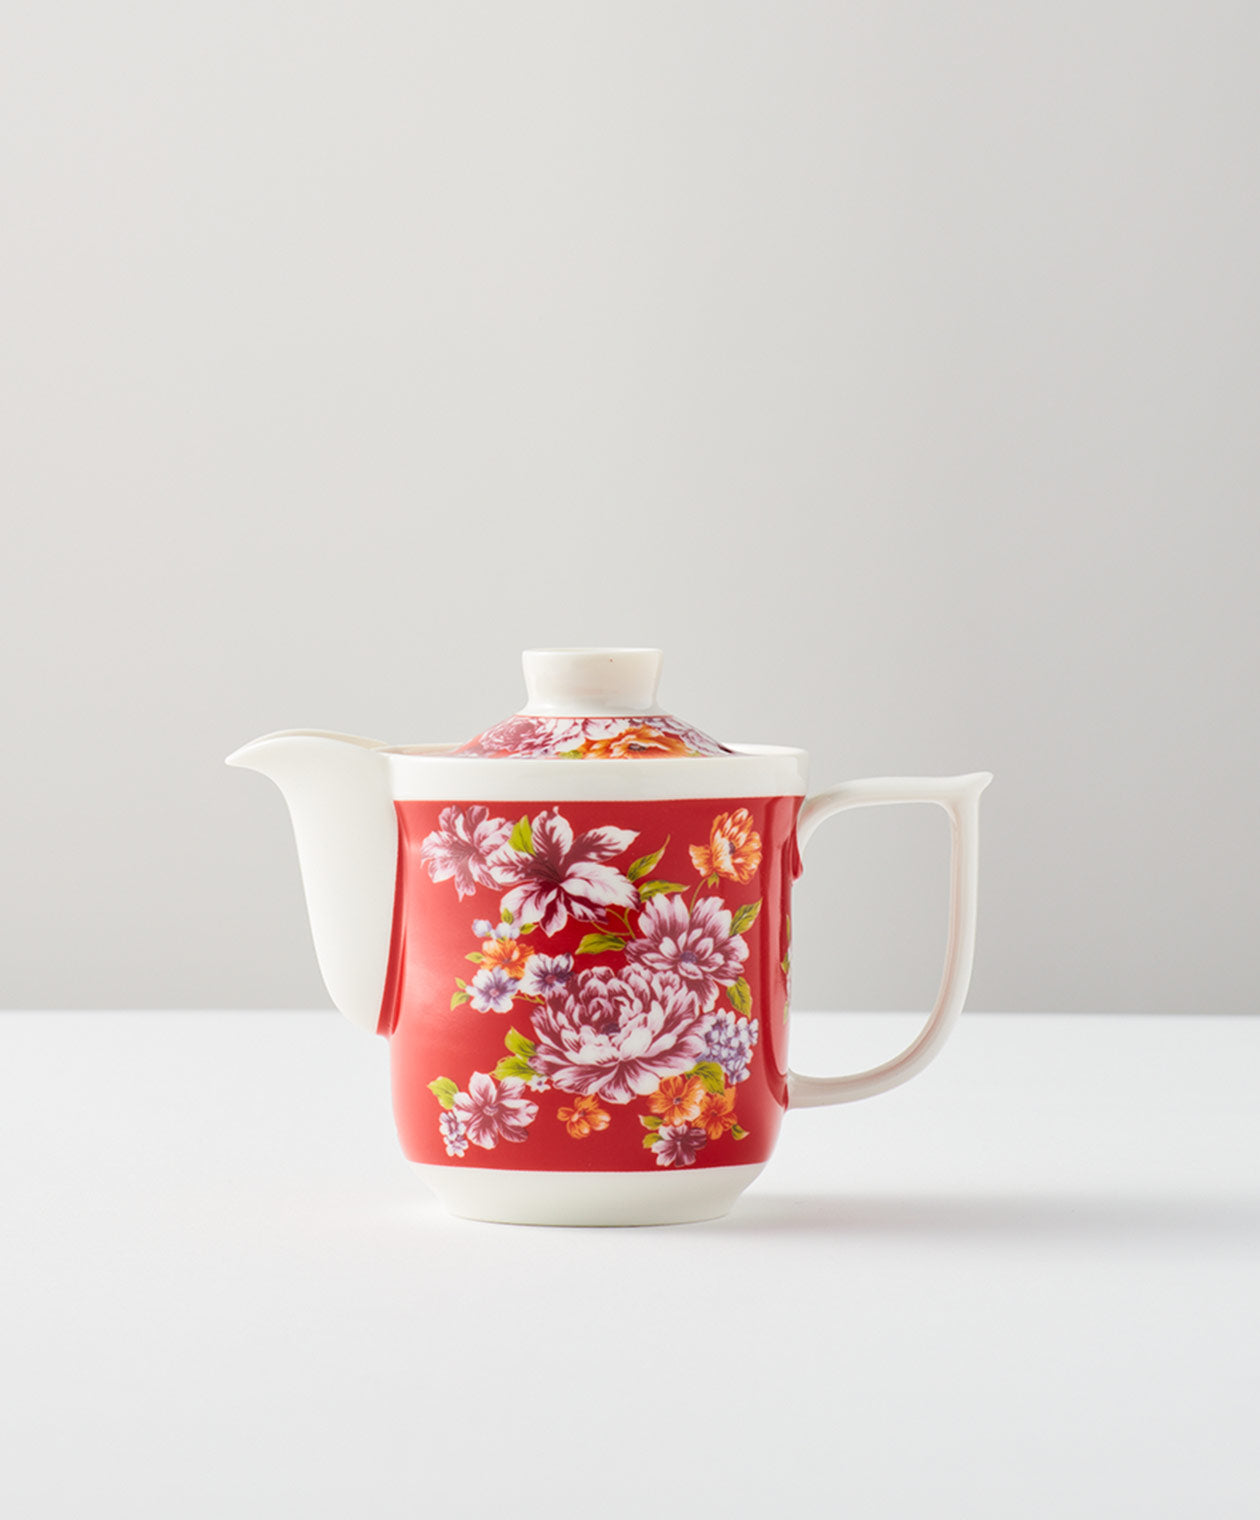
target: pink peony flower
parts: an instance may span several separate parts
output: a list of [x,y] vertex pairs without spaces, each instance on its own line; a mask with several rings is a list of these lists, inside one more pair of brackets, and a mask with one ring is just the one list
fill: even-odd
[[657,1137],[651,1148],[656,1157],[657,1165],[663,1167],[674,1165],[689,1166],[694,1164],[697,1152],[707,1143],[708,1136],[703,1128],[680,1125],[661,1126],[656,1132]]
[[693,993],[673,974],[652,973],[642,966],[630,966],[619,972],[603,965],[577,973],[564,987],[551,993],[532,1018],[537,1041],[530,1065],[563,1091],[595,1095],[618,1105],[654,1091],[662,1078],[685,1071],[702,1057],[712,1016],[699,1010]]
[[634,907],[639,900],[636,888],[623,873],[605,863],[630,845],[638,835],[633,831],[607,826],[590,830],[575,837],[571,826],[554,807],[536,816],[531,823],[533,853],[516,850],[506,843],[495,853],[491,865],[499,885],[512,887],[502,901],[517,921],[538,924],[548,936],[562,929],[570,916],[585,921],[601,919],[607,906]]
[[501,756],[540,757],[557,754],[580,746],[583,736],[581,720],[518,715],[493,726],[458,749],[457,753],[489,757]]
[[492,888],[499,886],[489,858],[505,844],[511,833],[511,823],[501,818],[490,819],[487,807],[474,806],[464,809],[450,805],[440,813],[438,830],[429,834],[422,843],[420,855],[427,865],[431,879],[438,882],[453,878],[460,898],[473,894],[478,884]]
[[652,899],[638,916],[639,937],[626,947],[627,959],[656,971],[675,974],[697,998],[700,1008],[706,1012],[714,1006],[721,986],[730,986],[742,975],[742,964],[750,953],[743,938],[731,932],[731,913],[717,896],[699,899],[690,910],[677,895],[660,895]]
[[525,1092],[525,1083],[519,1078],[505,1078],[496,1085],[493,1076],[475,1071],[470,1080],[468,1092],[458,1092],[453,1099],[452,1110],[462,1125],[468,1140],[482,1148],[493,1149],[500,1139],[510,1142],[521,1142],[527,1139],[527,1130],[538,1115],[538,1106],[521,1095]]

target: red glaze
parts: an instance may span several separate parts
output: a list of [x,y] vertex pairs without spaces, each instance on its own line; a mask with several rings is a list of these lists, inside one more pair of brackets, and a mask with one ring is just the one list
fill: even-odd
[[[647,1171],[756,1163],[769,1157],[786,1102],[787,969],[791,883],[799,872],[795,827],[800,797],[541,804],[398,802],[399,862],[392,951],[380,1032],[389,1034],[395,1114],[404,1151],[415,1162],[493,1169]],[[551,984],[529,995],[547,961],[551,957]],[[756,1020],[756,1038],[746,1063],[737,1056],[750,1034]],[[601,985],[612,1001],[589,996]]]

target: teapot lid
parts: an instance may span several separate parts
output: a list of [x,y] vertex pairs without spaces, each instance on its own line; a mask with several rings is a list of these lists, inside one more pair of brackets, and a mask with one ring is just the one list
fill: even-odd
[[516,715],[492,726],[453,751],[459,755],[494,758],[650,759],[728,755],[733,751],[690,725],[664,712],[655,700],[663,657],[661,650],[637,648],[549,648],[524,651],[523,662],[528,701]]

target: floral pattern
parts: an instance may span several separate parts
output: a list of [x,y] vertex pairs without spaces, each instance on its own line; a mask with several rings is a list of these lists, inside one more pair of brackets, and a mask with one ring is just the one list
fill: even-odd
[[569,824],[554,807],[531,820],[522,818],[503,847],[496,852],[490,864],[497,885],[509,887],[502,906],[521,921],[535,923],[549,936],[563,928],[570,915],[580,920],[595,921],[611,906],[632,907],[638,900],[633,884],[620,872],[606,863],[629,846],[637,836],[631,831],[609,827],[588,831],[576,837]]
[[557,1118],[565,1124],[571,1137],[578,1139],[585,1138],[590,1134],[607,1128],[611,1121],[608,1112],[599,1107],[597,1099],[589,1094],[577,1098],[571,1107],[563,1106],[558,1109]]
[[471,1143],[486,1149],[493,1149],[500,1140],[518,1143],[527,1139],[527,1130],[537,1117],[538,1106],[522,1096],[526,1086],[521,1079],[509,1077],[497,1082],[490,1074],[475,1072],[470,1079],[468,1091],[455,1093],[450,1107]]
[[672,1077],[663,1080],[648,1102],[648,1109],[660,1116],[661,1125],[688,1124],[698,1116],[706,1090],[700,1077]]
[[685,757],[697,752],[683,737],[648,723],[640,723],[618,734],[588,741],[583,747],[582,758],[630,758],[644,756],[668,756]]
[[691,846],[690,853],[693,863],[701,874],[715,880],[720,877],[741,883],[747,882],[756,871],[761,859],[761,842],[748,809],[741,808],[732,813],[723,813],[713,821],[708,846]]
[[740,1018],[733,1012],[717,1012],[708,1030],[705,1058],[721,1067],[728,1082],[736,1085],[750,1075],[752,1055],[760,1031],[757,1018]]
[[573,975],[573,958],[570,954],[548,955],[535,953],[530,959],[521,978],[520,991],[526,995],[545,999],[550,994],[557,993],[565,987]]
[[534,953],[531,947],[523,943],[520,939],[495,936],[482,942],[483,965],[504,970],[510,978],[521,980]]
[[688,1069],[703,1055],[709,1021],[681,980],[668,976],[654,976],[633,965],[619,974],[603,965],[583,971],[533,1013],[537,1041],[530,1065],[563,1091],[598,1095],[613,1104],[623,1104],[655,1090],[662,1077]]
[[657,1166],[667,1167],[675,1165],[688,1166],[694,1164],[698,1151],[706,1145],[708,1137],[705,1130],[680,1124],[660,1127],[650,1147],[655,1155]]
[[482,969],[475,975],[469,988],[469,998],[473,1008],[480,1012],[506,1013],[511,1011],[517,984],[510,973],[501,967],[486,967]]
[[675,897],[661,895],[650,902],[638,918],[640,937],[627,947],[627,957],[656,972],[677,976],[688,988],[704,1011],[712,1009],[723,986],[729,987],[739,979],[748,952],[746,942],[732,931],[732,914],[717,896],[702,898],[690,908]]
[[[706,840],[686,849],[699,878],[689,885],[655,876],[669,843],[628,862],[636,831],[608,825],[576,830],[557,805],[512,822],[479,805],[445,807],[436,830],[425,837],[419,853],[434,883],[451,881],[460,899],[480,887],[498,894],[499,920],[472,919],[471,976],[454,976],[451,1016],[479,1018],[514,1015],[497,1066],[469,1074],[465,1087],[444,1073],[430,1081],[442,1146],[453,1163],[501,1144],[526,1143],[543,1109],[534,1097],[554,1090],[558,1097],[543,1101],[576,1145],[615,1126],[628,1109],[637,1116],[645,1165],[667,1168],[692,1167],[708,1145],[726,1150],[748,1136],[736,1112],[739,1085],[749,1079],[757,1053],[759,1028],[745,971],[750,949],[744,936],[758,918],[762,900],[727,903],[724,884],[745,887],[761,867],[762,844],[751,813],[743,808],[714,817]],[[582,743],[637,742],[629,728],[616,735],[585,735]],[[545,943],[573,922],[570,936],[563,951]]]
[[652,758],[726,755],[731,751],[692,726],[664,713],[613,718],[573,718],[518,715],[499,723],[457,749],[458,754],[489,758]]
[[729,1088],[720,1093],[705,1092],[700,1101],[698,1111],[694,1117],[696,1125],[704,1131],[708,1139],[717,1140],[736,1126],[737,1120],[734,1111],[734,1092]]
[[459,897],[472,896],[478,884],[491,887],[498,884],[490,859],[507,841],[512,828],[504,819],[490,819],[487,807],[475,806],[465,809],[452,806],[443,810],[439,820],[439,828],[424,839],[420,853],[434,883],[454,878]]
[[461,1157],[466,1153],[469,1143],[467,1131],[460,1117],[453,1109],[439,1115],[439,1127],[446,1152],[450,1157]]

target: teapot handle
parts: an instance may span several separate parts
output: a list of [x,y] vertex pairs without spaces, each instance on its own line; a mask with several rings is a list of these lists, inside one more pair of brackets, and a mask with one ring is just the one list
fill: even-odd
[[805,801],[798,820],[798,840],[802,850],[823,819],[850,808],[881,804],[931,802],[944,807],[951,819],[951,887],[948,935],[944,971],[934,1007],[917,1038],[897,1056],[868,1070],[832,1078],[811,1077],[788,1071],[788,1107],[801,1108],[855,1101],[889,1090],[917,1075],[940,1051],[962,1011],[972,970],[977,906],[978,807],[980,794],[993,778],[989,772],[946,778],[880,778],[845,783],[823,791]]

